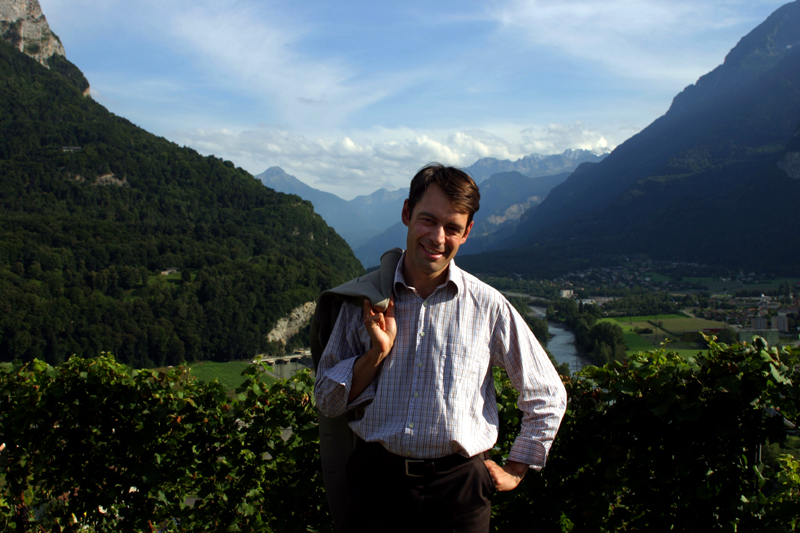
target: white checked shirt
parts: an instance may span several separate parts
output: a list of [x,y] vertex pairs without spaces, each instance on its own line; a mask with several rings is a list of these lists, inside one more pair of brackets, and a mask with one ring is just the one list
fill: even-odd
[[350,304],[343,306],[318,367],[315,393],[318,407],[325,416],[335,417],[356,406],[371,400],[362,419],[350,423],[354,432],[367,442],[379,442],[392,453],[412,458],[434,458],[456,453],[469,457],[493,448],[498,436],[498,415],[491,366],[506,368],[513,386],[520,392],[518,404],[524,414],[521,429],[508,459],[530,465],[537,470],[542,468],[566,408],[566,391],[549,358],[522,318],[499,292],[450,263],[447,281],[423,301],[415,289],[406,285],[403,278],[401,257],[395,276],[395,309],[398,332],[394,345],[371,385],[353,402],[348,403],[354,361],[371,347],[371,340],[363,324],[363,309]]

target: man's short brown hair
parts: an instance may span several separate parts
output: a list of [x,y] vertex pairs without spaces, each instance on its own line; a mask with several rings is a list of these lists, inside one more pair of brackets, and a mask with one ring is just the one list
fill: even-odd
[[479,209],[480,195],[478,186],[467,173],[454,167],[447,167],[437,163],[431,163],[420,169],[411,181],[408,203],[409,217],[413,212],[415,206],[431,185],[438,185],[453,204],[457,211],[468,214],[468,225],[472,220],[474,215]]

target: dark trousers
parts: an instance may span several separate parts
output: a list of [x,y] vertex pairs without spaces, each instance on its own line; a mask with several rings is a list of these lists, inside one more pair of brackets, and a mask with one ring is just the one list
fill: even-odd
[[346,470],[350,503],[342,533],[410,532],[415,533],[488,533],[491,514],[491,498],[494,492],[494,484],[481,455],[469,459],[458,456],[449,456],[439,461],[407,464],[404,458],[390,453],[377,443],[369,443],[359,440],[348,462]]

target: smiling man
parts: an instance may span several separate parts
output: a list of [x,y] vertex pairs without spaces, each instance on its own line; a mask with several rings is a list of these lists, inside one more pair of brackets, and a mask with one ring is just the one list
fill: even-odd
[[[350,503],[342,530],[348,532],[409,531],[488,532],[493,492],[514,489],[529,469],[541,470],[566,407],[566,392],[550,360],[524,321],[500,293],[457,267],[453,260],[460,246],[468,239],[480,198],[478,187],[468,175],[457,169],[434,164],[422,168],[414,177],[402,211],[402,222],[408,227],[407,248],[396,265],[391,301],[383,312],[365,300],[363,306],[343,305],[319,364],[316,387],[317,406],[324,415],[333,418],[359,406],[364,415],[350,425],[359,440],[346,466]],[[503,367],[520,394],[518,404],[524,415],[519,434],[503,467],[487,457],[498,436],[498,415],[491,367]]]

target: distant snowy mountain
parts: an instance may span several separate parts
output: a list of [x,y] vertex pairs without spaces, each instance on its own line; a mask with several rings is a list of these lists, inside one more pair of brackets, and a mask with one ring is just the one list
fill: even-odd
[[567,172],[571,173],[581,164],[585,162],[595,163],[604,159],[611,151],[593,151],[581,149],[567,149],[563,153],[550,155],[532,154],[514,161],[508,160],[500,160],[493,158],[483,158],[465,169],[475,179],[476,183],[480,183],[492,175],[502,172],[510,172],[514,171],[528,177],[535,177],[559,174]]

